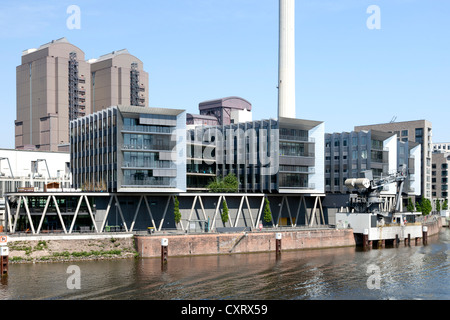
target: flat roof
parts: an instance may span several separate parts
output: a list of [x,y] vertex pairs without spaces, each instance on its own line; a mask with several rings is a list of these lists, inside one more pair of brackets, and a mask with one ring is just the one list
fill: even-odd
[[132,106],[118,105],[117,107],[120,112],[123,113],[145,114],[149,114],[168,115],[178,115],[186,111],[182,109],[161,108],[147,107]]

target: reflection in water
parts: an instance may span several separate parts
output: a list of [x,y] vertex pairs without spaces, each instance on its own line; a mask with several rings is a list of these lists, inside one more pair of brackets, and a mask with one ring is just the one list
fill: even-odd
[[[278,259],[274,253],[246,254],[174,258],[169,256],[166,268],[162,271],[160,259],[136,259],[112,261],[95,261],[66,263],[10,264],[7,282],[0,285],[0,299],[149,299],[237,299],[241,300],[272,299],[450,299],[449,264],[448,254],[450,234],[450,229],[443,229],[439,236],[431,237],[428,246],[418,246],[378,249],[366,251],[350,248],[282,252]],[[81,272],[81,290],[69,290],[66,283],[69,276],[67,269],[70,264],[79,265]],[[369,264],[379,267],[380,289],[370,290],[367,286]]]

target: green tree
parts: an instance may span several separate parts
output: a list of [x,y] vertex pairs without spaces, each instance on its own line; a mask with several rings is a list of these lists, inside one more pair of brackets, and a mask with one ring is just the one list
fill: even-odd
[[415,211],[415,207],[413,203],[411,198],[408,199],[407,210],[409,212],[413,212]]
[[207,186],[210,192],[221,193],[229,193],[238,192],[238,186],[239,184],[236,176],[232,173],[230,173],[224,178],[217,177],[216,179],[210,182]]
[[425,198],[423,198],[420,205],[422,213],[422,215],[427,215],[432,211],[432,207],[431,202],[429,199]]
[[421,203],[419,202],[417,202],[415,203],[416,207],[416,211],[418,212],[422,212],[422,210]]
[[181,213],[179,207],[179,201],[177,197],[175,195],[174,202],[174,215],[175,223],[178,224],[181,220]]
[[442,211],[441,210],[441,206],[440,201],[441,200],[437,199],[435,201],[435,210],[438,212]]
[[448,210],[448,203],[447,199],[446,199],[443,204],[442,209],[443,210]]
[[268,199],[266,197],[265,199],[264,217],[264,221],[268,223],[272,221],[272,214],[270,208],[270,203]]
[[229,218],[229,212],[226,201],[224,199],[222,205],[223,206],[222,215],[221,213],[222,222],[224,223],[228,222]]

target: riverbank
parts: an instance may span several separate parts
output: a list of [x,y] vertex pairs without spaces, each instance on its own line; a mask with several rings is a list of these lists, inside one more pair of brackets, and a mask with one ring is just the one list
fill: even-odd
[[[167,237],[169,244],[169,256],[187,256],[266,252],[276,251],[276,234],[281,233],[281,251],[349,247],[355,247],[356,243],[352,229],[321,228],[323,229],[304,229],[225,233],[187,234],[164,234],[138,235],[121,233],[113,234],[89,234],[67,235],[28,236],[8,235],[9,263],[27,263],[117,259],[124,259],[137,257],[144,258],[156,258],[161,256],[161,240]],[[428,227],[428,236],[437,235],[442,227],[441,219],[431,219],[423,223]]]
[[115,235],[103,237],[95,237],[95,235],[77,236],[66,237],[62,236],[19,237],[9,236],[8,246],[9,248],[9,263],[25,263],[48,262],[76,261],[89,260],[122,259],[135,257],[136,253],[134,239],[132,234],[128,235]]

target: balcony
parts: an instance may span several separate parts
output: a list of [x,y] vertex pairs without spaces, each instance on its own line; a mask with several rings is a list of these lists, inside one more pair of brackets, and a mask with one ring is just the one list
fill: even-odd
[[120,131],[125,132],[154,133],[172,134],[175,128],[173,127],[158,126],[150,125],[136,125],[134,126],[123,126],[122,130]]
[[306,142],[311,143],[315,143],[315,139],[310,137],[304,136],[300,136],[282,135],[280,133],[279,138],[279,140],[294,141]]
[[127,151],[136,151],[134,150],[143,151],[172,151],[176,146],[175,142],[174,144],[154,145],[156,144],[148,145],[135,145],[131,144],[125,145],[125,143],[122,147],[122,150]]
[[153,188],[155,187],[174,188],[176,187],[176,180],[173,178],[169,178],[163,177],[165,178],[145,177],[124,177],[123,184],[122,182],[122,187],[148,187]]

